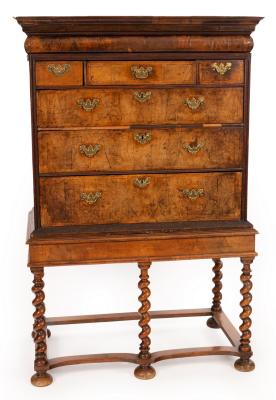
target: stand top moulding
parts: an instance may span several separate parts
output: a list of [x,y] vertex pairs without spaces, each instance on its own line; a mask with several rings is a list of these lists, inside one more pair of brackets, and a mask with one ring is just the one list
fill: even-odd
[[[200,51],[209,52],[250,52],[253,47],[253,41],[250,35],[262,17],[219,17],[17,17],[16,19],[28,37],[25,43],[26,53],[95,52],[173,52],[182,51],[196,52]],[[141,36],[145,38],[145,42],[141,40]]]

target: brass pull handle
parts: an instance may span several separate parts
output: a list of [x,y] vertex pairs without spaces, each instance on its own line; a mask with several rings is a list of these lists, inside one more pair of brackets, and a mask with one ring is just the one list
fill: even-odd
[[184,100],[184,104],[188,106],[191,110],[196,110],[201,106],[204,104],[205,100],[203,96],[201,96],[197,98],[193,97],[191,98],[187,98]]
[[190,200],[194,201],[203,196],[204,196],[204,189],[200,188],[198,189],[192,188],[194,189],[181,189],[180,191],[182,192],[183,196],[189,199]]
[[52,73],[57,76],[61,76],[65,75],[65,73],[69,72],[70,68],[71,68],[69,64],[49,64],[48,67],[47,66],[49,72]]
[[146,79],[152,74],[153,68],[150,66],[131,66],[131,72],[133,77],[137,79]]
[[151,97],[151,94],[153,94],[149,91],[145,92],[134,92],[134,96],[135,100],[139,101],[141,103],[148,101]]
[[138,178],[139,177],[135,178],[133,182],[135,186],[139,188],[143,188],[149,185],[151,180],[150,177],[146,177]]
[[100,192],[90,192],[88,193],[84,192],[80,194],[80,199],[88,204],[94,204],[102,197],[102,193]]
[[90,158],[95,156],[99,151],[101,147],[100,144],[91,145],[93,144],[91,144],[87,146],[85,144],[81,144],[79,148],[80,153]]
[[89,99],[81,99],[77,101],[77,104],[84,110],[88,112],[92,111],[95,107],[99,104],[100,100],[95,98],[91,99],[87,98]]
[[216,62],[212,64],[211,65],[212,70],[223,76],[226,72],[231,70],[232,66],[232,64],[231,62],[221,63],[216,63]]
[[152,138],[151,132],[145,132],[143,133],[135,133],[134,136],[134,140],[141,144],[146,144],[150,142]]
[[193,154],[193,155],[198,153],[204,146],[203,144],[199,143],[195,145],[191,144],[183,144],[183,147],[188,153]]

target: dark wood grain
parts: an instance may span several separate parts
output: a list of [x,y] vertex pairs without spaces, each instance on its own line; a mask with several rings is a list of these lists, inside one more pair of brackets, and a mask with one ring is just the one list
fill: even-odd
[[[71,324],[88,323],[105,322],[124,321],[135,320],[139,320],[140,316],[139,312],[126,312],[122,313],[103,314],[93,315],[72,316],[60,317],[50,317],[46,318],[47,326],[54,325],[62,325]],[[210,309],[207,308],[203,309],[198,309],[172,310],[168,310],[148,311],[150,319],[171,318],[192,317],[199,316],[207,316],[212,314]]]
[[107,263],[136,262],[140,260],[150,260],[154,261],[169,260],[176,260],[233,257],[239,255],[250,257],[255,257],[255,239],[256,231],[251,227],[229,228],[222,229],[212,228],[200,230],[194,229],[177,232],[146,232],[142,234],[105,234],[101,235],[88,233],[78,235],[74,234],[68,235],[50,235],[41,238],[37,237],[29,238],[29,266],[36,267],[46,264],[50,266]]
[[138,287],[140,290],[140,294],[138,299],[141,305],[138,311],[140,316],[139,321],[139,325],[141,329],[139,335],[140,343],[138,357],[140,365],[135,369],[134,374],[137,378],[141,379],[146,380],[150,379],[154,377],[156,373],[150,362],[151,359],[150,348],[151,341],[150,336],[151,329],[149,324],[150,322],[150,316],[149,312],[151,305],[149,300],[151,292],[149,288],[150,281],[149,280],[149,270],[151,263],[149,262],[139,262],[138,265],[140,272]]
[[[36,63],[36,86],[47,86],[49,87],[58,85],[62,86],[81,85],[83,84],[83,66],[82,62],[76,61],[59,61],[59,62],[48,60],[50,61],[41,61]],[[53,71],[49,70],[49,66],[53,66],[55,68],[61,68],[61,70],[67,66],[68,70],[64,71],[64,73],[59,74],[55,74]]]
[[242,286],[241,290],[242,300],[240,303],[242,310],[240,316],[242,323],[239,328],[241,332],[239,350],[241,354],[239,359],[234,364],[236,369],[243,372],[247,372],[251,371],[255,368],[255,364],[251,358],[253,354],[251,347],[250,341],[251,337],[251,332],[250,328],[252,323],[250,316],[252,312],[251,304],[252,298],[251,291],[252,287],[251,274],[251,263],[253,262],[253,258],[240,258],[243,265],[241,277]]
[[[49,360],[50,369],[65,366],[71,365],[91,363],[108,362],[128,362],[138,364],[138,358],[136,354],[126,353],[108,353],[106,354],[101,354],[81,355],[60,357],[54,358]],[[150,361],[153,363],[158,362],[163,360],[180,358],[187,357],[216,355],[228,355],[237,356],[240,354],[236,348],[228,346],[212,346],[214,347],[190,348],[167,350],[160,351],[152,353]]]
[[[37,92],[37,120],[39,128],[57,127],[114,126],[137,124],[159,124],[168,123],[172,124],[187,123],[243,123],[243,88],[235,88],[219,89],[215,88],[191,89],[184,88],[166,89],[116,89],[111,89],[92,89],[55,91],[51,90],[45,90]],[[84,110],[77,102],[88,99],[98,99],[98,105],[91,111]],[[196,109],[191,109],[186,103],[187,99],[194,99],[202,98],[204,102]],[[138,93],[149,93],[149,99],[143,102],[139,102],[134,95]]]
[[[220,259],[215,259],[213,260],[215,264],[213,268],[214,275],[213,280],[214,286],[212,290],[213,294],[213,300],[211,309],[212,313],[217,313],[221,311],[221,305],[222,295],[221,291],[222,287],[222,274],[221,270],[223,266],[223,264]],[[219,328],[220,326],[217,322],[213,316],[207,320],[207,325],[211,328]]]
[[243,53],[251,51],[253,47],[253,39],[249,36],[208,36],[196,35],[162,36],[162,40],[158,37],[148,35],[146,36],[131,36],[127,37],[123,36],[114,37],[110,36],[98,37],[89,37],[85,36],[71,37],[50,37],[32,36],[26,39],[25,44],[25,49],[28,54],[47,53],[51,54],[58,53],[65,53],[72,52],[77,53],[88,52],[97,52],[101,53],[110,52],[115,54],[121,52],[126,52],[135,53],[146,52],[150,54],[153,52],[211,52],[220,52],[222,53],[231,51]]
[[[242,166],[243,141],[243,130],[239,128],[206,127],[201,129],[192,128],[134,129],[107,129],[52,131],[40,131],[38,136],[39,146],[39,167],[40,173],[58,173],[62,172],[66,174],[88,172],[106,171],[111,173],[115,171],[142,171],[158,169],[165,170],[183,169],[238,168]],[[91,146],[97,145],[101,147],[94,156],[83,153],[79,147],[84,145],[87,149]],[[145,137],[145,143],[139,142]]]
[[73,365],[92,363],[116,362],[126,362],[138,364],[138,355],[131,353],[104,353],[102,354],[80,355],[59,357],[53,358],[49,360],[49,368],[51,369],[64,366]]
[[43,276],[44,276],[44,270],[41,266],[41,268],[31,269],[34,278],[32,290],[35,296],[35,297],[32,303],[35,308],[33,315],[34,320],[32,336],[35,343],[35,353],[34,368],[36,372],[31,378],[32,384],[36,386],[45,386],[49,385],[52,381],[52,377],[47,372],[49,368],[49,364],[47,356],[47,346],[46,342],[47,332],[47,326],[45,316],[45,306],[44,301],[45,297]]
[[218,355],[231,355],[238,356],[239,354],[238,349],[234,347],[226,346],[213,346],[211,347],[206,347],[188,348],[169,350],[165,350],[152,353],[152,363],[161,361],[169,359],[173,359],[187,357],[201,356]]
[[214,62],[218,64],[222,63],[225,65],[226,63],[222,60],[216,60],[211,62],[209,61],[199,62],[199,80],[201,84],[219,83],[223,85],[226,83],[244,83],[244,62],[240,60],[229,60],[226,62],[231,63],[231,69],[222,75],[212,68]]
[[35,228],[39,228],[41,224],[40,223],[40,207],[39,200],[40,196],[39,191],[39,154],[38,149],[37,126],[37,120],[36,105],[37,107],[36,100],[35,77],[35,67],[36,63],[31,54],[29,57],[30,85],[30,90],[31,112],[31,123],[32,145],[32,152],[33,174],[33,184],[34,206],[34,220]]
[[[239,220],[241,212],[240,206],[241,200],[241,173],[158,174],[99,176],[44,178],[40,178],[41,204],[41,223],[43,227],[52,226],[124,223],[184,221],[221,220]],[[100,193],[99,198],[91,204],[81,197],[83,193],[87,195],[91,194]],[[148,184],[144,187],[137,187],[136,182],[147,180]],[[194,190],[196,198],[188,198]],[[201,194],[196,193],[201,190]]]
[[197,33],[204,34],[226,35],[237,34],[242,34],[249,35],[262,18],[260,17],[240,17],[218,16],[206,17],[202,16],[192,17],[185,17],[181,16],[173,17],[161,16],[163,17],[143,16],[101,16],[85,17],[81,16],[75,17],[49,17],[25,16],[16,18],[17,22],[22,26],[23,31],[29,35],[63,35],[74,36],[83,33],[91,35],[116,34],[129,36],[138,32],[141,34],[159,35],[181,33],[193,34]]
[[[150,83],[171,84],[190,84],[195,83],[195,72],[196,66],[194,62],[190,61],[175,61],[165,62],[155,61],[149,62],[141,60],[137,64],[127,61],[114,61],[107,62],[95,61],[87,63],[86,81],[88,85],[101,84],[117,85],[120,84],[133,84],[142,83],[146,84]],[[150,71],[147,76],[141,77],[135,75],[132,70],[133,67],[144,68],[150,68]]]
[[228,339],[234,347],[238,348],[239,346],[240,341],[240,337],[238,332],[236,328],[234,327],[232,323],[221,309],[219,312],[213,312],[213,317],[217,324],[222,330]]
[[[191,61],[191,60],[199,62],[205,60],[214,60],[214,62],[218,60],[245,60],[249,58],[250,54],[249,52],[241,52],[237,51],[229,52],[220,52],[216,51],[210,52],[203,52],[191,51],[187,52],[181,51],[177,52],[172,50],[164,52],[130,52],[126,51],[114,52],[75,52],[66,53],[66,60],[79,61],[128,61],[132,60],[141,61],[139,60],[148,61],[171,61],[184,60]],[[31,53],[32,57],[37,61],[46,61],[51,60],[60,61],[64,61],[65,54],[62,52],[52,54],[46,53]]]
[[[75,364],[124,361],[138,364],[134,375],[142,380],[155,376],[151,363],[173,358],[214,355],[229,355],[239,357],[234,366],[240,371],[250,371],[254,368],[251,345],[251,264],[255,255],[255,230],[247,220],[248,137],[249,131],[250,53],[254,45],[250,35],[261,18],[257,17],[17,17],[18,22],[27,36],[25,47],[30,61],[34,187],[34,210],[29,217],[27,239],[29,250],[28,265],[34,275],[35,307],[33,333],[36,349],[34,368],[36,372],[31,381],[35,386],[46,386],[52,382],[48,369]],[[45,267],[123,262],[137,262],[140,269],[140,307],[138,312],[45,318],[43,273]],[[215,262],[213,284],[213,301],[211,309],[150,311],[149,266],[154,261],[190,260],[188,259],[211,259]],[[121,321],[138,320],[141,328],[139,353],[108,353],[59,357],[48,360],[46,343],[50,325]],[[150,318],[210,316],[207,325],[222,330],[232,345],[174,349],[150,353]],[[222,310],[221,281],[222,257],[240,257],[243,264],[240,336]],[[227,65],[227,70],[220,73],[213,63]],[[139,101],[144,92],[147,101]]]

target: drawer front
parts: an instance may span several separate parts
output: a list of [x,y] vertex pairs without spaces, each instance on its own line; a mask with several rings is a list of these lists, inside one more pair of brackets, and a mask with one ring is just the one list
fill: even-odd
[[129,84],[152,83],[171,84],[193,84],[196,80],[196,66],[194,62],[190,61],[116,61],[92,61],[87,63],[87,71],[86,80],[87,84],[105,84],[109,85],[118,84]]
[[200,83],[205,84],[217,83],[226,84],[242,84],[244,81],[244,62],[240,60],[210,60],[208,61],[200,62],[199,67],[199,75]]
[[82,62],[78,61],[46,61],[36,62],[36,86],[58,86],[79,85],[83,85],[83,66]]
[[51,178],[40,178],[41,199],[41,222],[44,227],[49,226],[82,225],[118,223],[133,223],[173,221],[236,220],[240,220],[241,194],[241,173],[190,173],[186,174],[149,174],[145,176],[137,175],[127,175]]
[[58,90],[46,90],[38,91],[37,98],[37,118],[38,126],[42,128],[53,127],[102,126],[118,126],[134,124],[144,124],[219,123],[241,123],[243,119],[243,88],[237,88],[179,89],[117,89],[106,89]]
[[183,128],[161,129],[131,129],[119,130],[102,129],[74,131],[39,131],[39,157],[40,173],[100,171],[111,171],[169,169],[223,168],[242,167],[242,142],[243,132],[241,128],[230,127],[228,128],[209,128],[195,129]]

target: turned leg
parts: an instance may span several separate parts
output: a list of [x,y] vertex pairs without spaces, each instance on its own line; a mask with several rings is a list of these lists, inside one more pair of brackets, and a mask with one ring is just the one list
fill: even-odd
[[[47,337],[50,338],[51,337],[51,333],[50,329],[47,328],[46,333],[47,333]],[[32,335],[33,340],[35,336],[35,332],[33,329],[32,334]]]
[[149,278],[148,271],[150,267],[151,263],[138,263],[140,270],[140,280],[138,286],[141,291],[141,295],[139,296],[139,300],[142,304],[139,310],[140,318],[139,325],[142,329],[139,335],[140,340],[141,338],[140,351],[138,357],[139,357],[140,365],[135,369],[134,373],[137,378],[142,379],[150,379],[154,377],[156,373],[154,369],[150,364],[150,345],[151,341],[149,337],[151,330],[149,325],[150,319],[149,311],[150,307],[150,302],[148,299],[151,293],[149,287]]
[[[214,274],[215,274],[213,279],[214,287],[212,291],[214,295],[213,297],[213,301],[211,309],[212,313],[221,311],[221,302],[222,296],[221,292],[222,286],[221,280],[223,275],[222,274],[221,270],[223,265],[222,261],[219,259],[213,259],[213,260],[215,264],[213,268],[213,270]],[[213,317],[210,317],[207,321],[207,323],[208,327],[213,328],[220,328],[219,326]]]
[[45,317],[45,307],[44,303],[45,295],[43,290],[44,286],[43,276],[44,276],[44,268],[31,268],[31,272],[33,273],[34,277],[32,290],[35,295],[35,297],[32,303],[35,307],[35,311],[33,314],[34,320],[33,331],[32,335],[35,343],[35,354],[34,369],[36,372],[31,379],[31,383],[36,386],[46,386],[52,383],[52,376],[47,373],[49,366],[47,356],[47,346],[46,341],[47,333],[47,329]]
[[253,258],[240,258],[243,265],[241,277],[241,281],[243,285],[241,291],[242,296],[242,300],[240,304],[242,308],[242,312],[240,316],[242,323],[239,329],[240,329],[241,333],[239,350],[240,352],[240,358],[236,361],[234,365],[236,369],[243,372],[247,372],[252,371],[255,367],[254,362],[250,359],[253,353],[252,352],[250,344],[251,333],[250,329],[251,325],[251,321],[250,317],[252,310],[250,305],[252,298],[252,296],[250,292],[252,288],[251,275],[251,270],[250,266],[253,261]]

